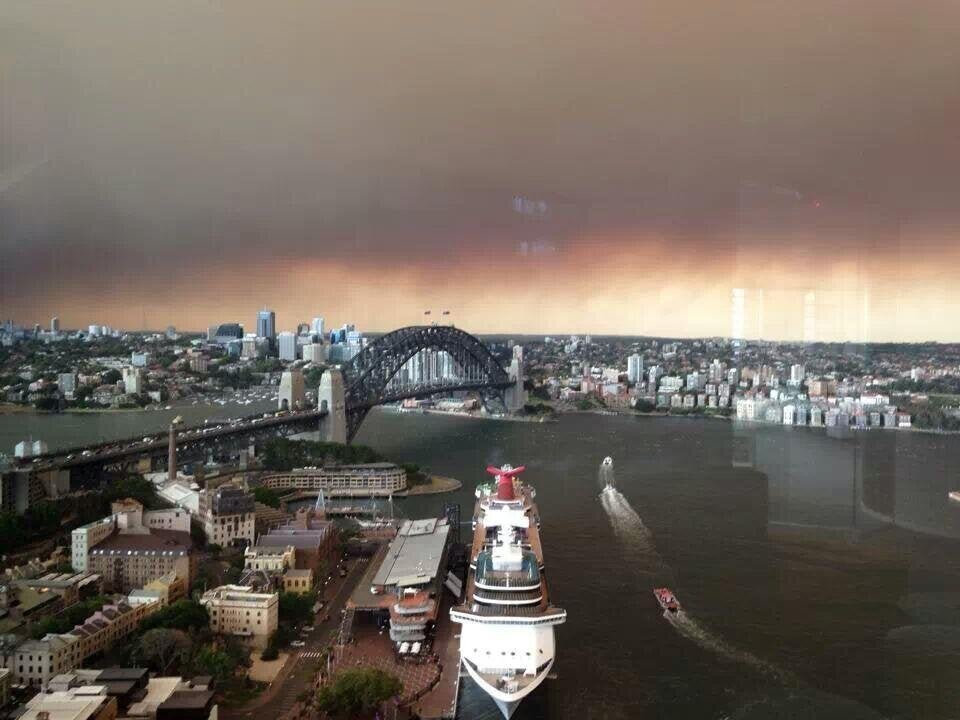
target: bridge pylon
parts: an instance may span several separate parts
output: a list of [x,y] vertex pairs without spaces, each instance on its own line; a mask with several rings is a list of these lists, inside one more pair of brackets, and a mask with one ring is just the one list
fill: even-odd
[[317,404],[319,409],[328,411],[320,420],[319,435],[321,441],[347,444],[346,395],[343,373],[338,369],[330,368],[323,372],[317,394]]

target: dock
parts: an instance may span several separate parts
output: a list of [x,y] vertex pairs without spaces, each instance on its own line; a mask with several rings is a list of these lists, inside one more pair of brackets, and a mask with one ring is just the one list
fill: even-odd
[[436,685],[413,704],[412,709],[424,720],[451,720],[456,717],[461,673],[460,668],[459,631],[460,625],[451,621],[449,611],[454,602],[451,594],[444,592],[443,600],[438,618],[434,649],[439,658],[441,672]]

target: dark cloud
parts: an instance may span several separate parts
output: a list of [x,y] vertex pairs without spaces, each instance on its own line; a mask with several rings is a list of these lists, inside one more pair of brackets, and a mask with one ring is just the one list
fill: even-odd
[[[190,268],[251,268],[264,254],[296,263],[327,259],[368,265],[404,263],[459,265],[486,253],[547,246],[561,253],[578,237],[651,230],[695,238],[698,253],[717,239],[717,253],[727,253],[747,207],[823,203],[835,217],[850,213],[859,228],[901,222],[945,222],[960,188],[960,84],[960,5],[948,1],[672,2],[558,0],[494,6],[461,3],[137,2],[106,0],[92,4],[16,0],[0,5],[0,299],[7,306],[39,280],[68,284],[97,271],[178,273]],[[515,195],[548,202],[553,211],[543,219],[514,212]],[[807,214],[791,216],[788,238],[808,225]]]

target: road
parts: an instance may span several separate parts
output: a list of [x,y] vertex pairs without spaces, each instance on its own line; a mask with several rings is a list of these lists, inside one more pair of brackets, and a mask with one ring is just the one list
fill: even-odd
[[[225,720],[245,720],[262,716],[264,706],[269,705],[270,716],[276,718],[281,717],[290,711],[305,690],[312,690],[323,650],[329,643],[331,635],[339,629],[341,614],[351,593],[368,566],[368,558],[350,559],[348,566],[348,574],[344,579],[335,574],[327,593],[334,591],[333,597],[318,615],[312,633],[300,638],[307,644],[300,648],[285,648],[290,655],[285,665],[269,688],[247,705],[239,708],[221,708],[220,715]],[[329,614],[329,621],[324,622],[319,619]]]
[[[119,460],[126,457],[164,452],[168,444],[168,435],[164,433],[155,433],[142,438],[130,438],[94,445],[70,448],[37,457],[18,459],[19,465],[39,471],[80,466]],[[177,430],[176,442],[179,450],[198,443],[205,444],[220,438],[256,432],[262,432],[293,424],[318,422],[325,415],[325,411],[310,409],[247,417],[233,422],[210,426],[196,426]]]

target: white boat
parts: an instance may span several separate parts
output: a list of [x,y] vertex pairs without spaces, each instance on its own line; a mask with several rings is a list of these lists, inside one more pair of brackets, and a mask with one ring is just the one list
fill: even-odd
[[451,619],[462,625],[460,641],[461,664],[477,685],[492,698],[505,718],[510,718],[522,700],[536,689],[548,676],[555,660],[554,626],[566,622],[566,611],[549,603],[539,531],[540,521],[533,488],[522,483],[518,477],[525,467],[486,468],[496,479],[496,485],[485,484],[477,488],[470,570],[464,603],[451,609]]

